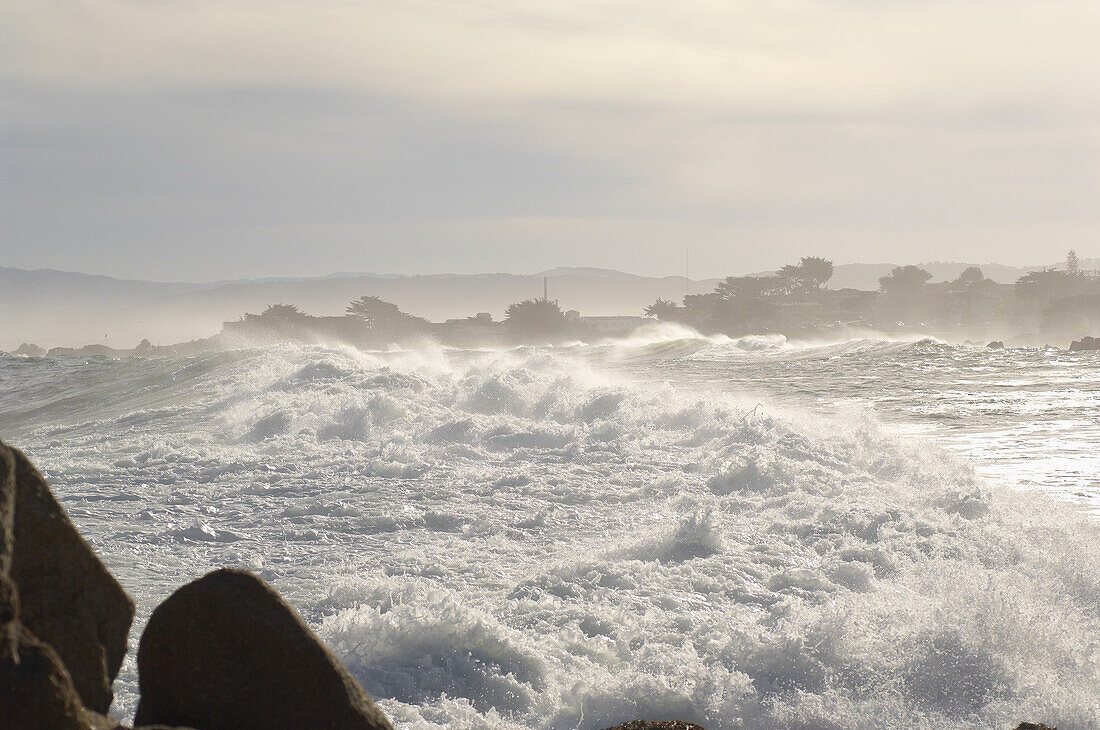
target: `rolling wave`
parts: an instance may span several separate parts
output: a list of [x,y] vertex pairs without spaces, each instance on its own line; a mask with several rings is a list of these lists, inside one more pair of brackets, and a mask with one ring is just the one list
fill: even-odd
[[[286,594],[402,728],[599,728],[636,717],[678,717],[717,730],[745,727],[992,727],[1034,718],[1067,729],[1100,725],[1100,527],[1068,506],[979,479],[965,463],[923,442],[903,440],[865,414],[826,418],[805,413],[785,415],[722,391],[694,392],[604,367],[608,362],[750,353],[751,357],[944,346],[937,342],[861,341],[806,345],[773,338],[731,340],[663,328],[630,341],[588,348],[548,348],[476,353],[424,349],[379,354],[318,347],[259,350],[164,361],[4,362],[0,422],[47,472],[65,506],[139,604],[140,621],[171,586],[223,564],[256,569]],[[133,710],[137,679],[129,663],[121,675],[116,712]]]

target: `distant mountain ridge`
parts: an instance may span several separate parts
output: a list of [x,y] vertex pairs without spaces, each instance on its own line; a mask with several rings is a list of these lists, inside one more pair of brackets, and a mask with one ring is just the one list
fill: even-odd
[[[1030,272],[1046,268],[1065,268],[1065,261],[1052,264],[1018,267],[995,263],[978,264],[961,262],[946,262],[935,261],[914,264],[931,273],[933,282],[948,281],[954,280],[966,269],[972,266],[980,268],[985,276],[999,283],[1010,284]],[[879,277],[888,275],[894,267],[905,264],[885,263],[835,264],[833,277],[828,283],[829,288],[835,289],[848,288],[867,290],[877,290]],[[1100,258],[1081,259],[1080,266],[1084,269],[1092,270],[1100,268]],[[758,275],[773,274],[774,270],[754,274]]]
[[321,277],[272,278],[205,283],[139,281],[51,270],[28,270],[0,267],[0,350],[13,350],[24,341],[46,346],[78,346],[95,343],[128,348],[145,338],[158,345],[216,334],[224,321],[234,320],[246,312],[261,312],[268,304],[291,303],[314,315],[341,315],[351,300],[370,294],[395,302],[405,311],[434,320],[468,316],[487,311],[499,319],[511,303],[543,295],[545,281],[550,298],[558,300],[563,308],[580,310],[584,314],[638,314],[656,298],[681,299],[686,291],[709,291],[715,287],[716,279],[686,280],[682,277],[646,277],[605,269],[561,267],[536,274],[402,275],[340,273]]
[[[528,275],[498,273],[407,275],[343,272],[317,277],[276,277],[203,283],[145,281],[46,269],[28,270],[0,266],[0,350],[14,350],[22,341],[47,346],[79,346],[93,342],[131,348],[145,337],[155,344],[205,337],[218,331],[223,321],[236,319],[245,312],[260,312],[269,304],[292,303],[316,315],[341,315],[350,300],[370,294],[395,302],[405,311],[434,320],[469,316],[482,311],[501,317],[510,303],[542,295],[545,280],[550,298],[558,300],[563,308],[580,310],[585,315],[636,314],[659,297],[679,301],[688,290],[697,294],[714,290],[716,277],[687,281],[683,276],[649,277],[609,269],[586,267],[559,267]],[[895,263],[867,264],[836,264],[829,288],[878,289],[878,278],[890,272]],[[988,277],[1007,284],[1038,267],[1014,267],[997,264],[978,265]],[[932,262],[919,265],[932,273],[934,282],[953,279],[972,263]],[[1100,259],[1083,259],[1082,268],[1100,268]]]

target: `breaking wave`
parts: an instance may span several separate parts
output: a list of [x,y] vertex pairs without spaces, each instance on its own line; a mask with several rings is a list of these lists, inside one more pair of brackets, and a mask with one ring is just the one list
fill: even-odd
[[[967,464],[923,442],[902,439],[865,414],[831,418],[762,408],[717,389],[700,392],[602,367],[607,354],[541,349],[497,353],[425,350],[369,354],[343,349],[308,347],[220,354],[184,360],[4,362],[0,423],[44,467],[68,511],[139,603],[140,622],[171,587],[219,565],[251,567],[285,593],[401,728],[596,728],[639,717],[684,719],[710,728],[1001,727],[1029,718],[1068,729],[1100,726],[1100,533],[1096,523],[1066,505],[981,480]],[[626,342],[618,355],[642,348],[735,348],[743,352],[795,347],[787,342],[683,337]],[[132,712],[137,680],[129,663],[121,676],[116,712]]]

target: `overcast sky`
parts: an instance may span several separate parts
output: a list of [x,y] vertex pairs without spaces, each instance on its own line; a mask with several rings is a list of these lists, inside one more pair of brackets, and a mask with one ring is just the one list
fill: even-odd
[[1100,3],[1051,0],[704,0],[700,1],[474,0],[460,2],[295,0],[5,0],[0,5],[0,265],[56,268],[164,281],[357,272],[415,273],[502,271],[525,273],[560,265],[611,267],[644,274],[680,274],[689,254],[692,275],[701,277],[770,268],[808,254],[846,262],[950,260],[1020,264],[1051,262],[1074,246],[1082,257],[1100,254]]

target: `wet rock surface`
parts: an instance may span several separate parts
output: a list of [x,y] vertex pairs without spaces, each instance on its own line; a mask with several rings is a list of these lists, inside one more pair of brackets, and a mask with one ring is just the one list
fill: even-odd
[[4,630],[5,635],[0,642],[0,727],[24,730],[93,730],[94,726],[87,716],[69,675],[56,652],[13,621]]
[[[352,677],[276,592],[260,579],[243,571],[219,570],[180,589],[154,612],[141,643],[139,658],[141,697],[136,723],[145,730],[312,728],[392,730],[391,724]],[[20,451],[0,443],[0,728],[18,730],[126,730],[107,711],[112,700],[111,685],[125,655],[134,604],[80,536],[41,475]]]
[[7,449],[14,461],[15,491],[12,559],[9,576],[19,592],[19,621],[40,640],[50,645],[59,654],[86,708],[106,714],[112,700],[111,683],[117,674],[127,650],[127,637],[134,613],[133,602],[81,537],[63,509],[50,492],[44,479],[24,455],[16,449]]
[[253,574],[223,568],[179,589],[154,611],[139,645],[138,667],[141,698],[135,720],[136,724],[192,725],[207,730],[261,728],[319,728],[376,730],[391,729],[389,722],[355,680],[274,590]]
[[35,637],[20,621],[21,607],[18,587],[12,577],[16,543],[15,528],[19,486],[17,482],[17,453],[0,443],[0,727],[33,730],[86,730],[90,725],[69,673],[55,650]]

